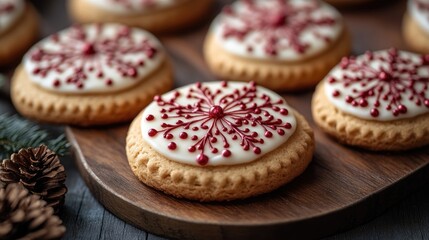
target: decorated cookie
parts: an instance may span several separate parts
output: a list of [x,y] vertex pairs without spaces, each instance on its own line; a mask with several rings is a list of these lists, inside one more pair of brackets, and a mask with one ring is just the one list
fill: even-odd
[[429,53],[429,0],[408,0],[408,10],[404,16],[403,27],[403,36],[406,43],[412,50],[422,53]]
[[128,133],[126,147],[128,160],[134,174],[147,185],[177,197],[203,201],[219,201],[245,198],[271,191],[290,181],[303,172],[311,160],[314,148],[313,132],[304,118],[289,106],[282,97],[269,90],[251,83],[233,82],[213,82],[209,83],[198,83],[182,87],[155,98],[132,123]]
[[69,0],[69,11],[74,20],[81,23],[108,22],[115,22],[136,27],[140,27],[153,32],[166,32],[177,31],[198,24],[205,16],[210,9],[213,0],[122,0]]
[[391,49],[377,52],[369,52],[357,57],[344,58],[338,66],[333,69],[319,85],[313,97],[312,110],[315,122],[326,132],[343,143],[373,150],[405,150],[429,144],[429,55],[420,55],[408,52]]
[[55,34],[41,41],[31,48],[24,58],[21,66],[16,70],[12,83],[12,99],[15,106],[20,113],[28,117],[47,122],[81,125],[95,125],[115,123],[129,120],[135,117],[141,109],[151,102],[153,97],[170,89],[172,85],[172,73],[170,65],[164,50],[159,41],[152,35],[146,31],[116,24],[93,24],[91,25],[77,25]]
[[210,68],[215,74],[224,79],[245,81],[252,80],[273,90],[291,90],[307,88],[316,85],[342,57],[350,51],[350,40],[340,15],[335,9],[325,3],[315,0],[306,1],[298,0],[275,0],[271,1],[257,0],[242,0],[225,7],[220,14],[214,21],[205,41],[204,52],[205,58]]
[[38,35],[38,17],[36,12],[30,4],[23,0],[0,0],[0,65],[8,65],[14,63],[20,58],[36,39]]

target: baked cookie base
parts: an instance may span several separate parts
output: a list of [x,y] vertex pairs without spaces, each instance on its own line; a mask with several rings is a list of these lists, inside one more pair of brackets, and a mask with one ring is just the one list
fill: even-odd
[[43,122],[67,124],[83,126],[98,125],[103,125],[128,121],[132,119],[148,104],[152,101],[154,96],[170,90],[173,84],[172,71],[169,63],[165,62],[152,74],[140,83],[122,91],[109,93],[85,94],[62,94],[48,91],[39,87],[31,82],[27,74],[22,66],[18,67],[13,77],[11,85],[11,97],[14,105],[18,112],[27,117]]
[[425,54],[429,54],[429,33],[425,32],[409,14],[410,13],[406,13],[403,18],[403,25],[402,29],[403,35],[404,40],[408,47],[409,47],[414,51]]
[[37,40],[39,32],[39,18],[37,12],[31,4],[27,2],[25,9],[20,18],[11,26],[4,32],[0,34],[0,66],[10,65],[19,61],[19,60],[31,45]]
[[152,32],[166,32],[177,31],[198,24],[207,14],[214,0],[189,0],[179,4],[178,5],[163,9],[158,9],[153,11],[140,14],[120,14],[109,12],[91,4],[86,0],[69,0],[69,12],[75,22],[82,23],[105,23],[112,22],[119,23],[134,27],[139,27]]
[[348,32],[344,31],[342,35],[332,47],[319,55],[309,59],[298,62],[268,61],[249,59],[233,55],[225,51],[217,42],[213,34],[209,32],[204,44],[204,56],[209,67],[214,74],[223,79],[238,81],[254,81],[259,85],[278,91],[288,91],[306,89],[315,86],[340,60],[344,56],[348,55],[351,49],[351,41]]
[[387,150],[391,151],[412,149],[429,144],[429,113],[412,118],[385,122],[368,120],[358,118],[343,112],[336,108],[328,99],[324,91],[324,83],[320,83],[313,96],[312,103],[312,110],[313,118],[317,125],[324,131],[339,141],[344,144],[355,146],[371,150],[380,151]]
[[275,150],[250,163],[230,166],[212,166],[202,167],[183,164],[170,160],[157,152],[143,140],[140,126],[141,114],[132,122],[126,140],[126,151],[128,160],[132,170],[139,180],[149,186],[179,198],[183,198],[200,201],[225,201],[245,198],[272,191],[289,182],[302,173],[311,161],[314,150],[314,141],[313,132],[304,118],[294,111],[298,124],[295,132],[285,143]]

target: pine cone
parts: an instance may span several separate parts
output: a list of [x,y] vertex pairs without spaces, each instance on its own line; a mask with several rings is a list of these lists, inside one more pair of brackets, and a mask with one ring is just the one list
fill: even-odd
[[66,228],[62,225],[62,221],[58,217],[54,215],[54,211],[51,207],[47,207],[46,202],[40,199],[40,197],[36,195],[32,195],[20,184],[10,184],[3,188],[0,189],[0,239],[24,239],[28,240],[37,239],[59,239],[64,235]]
[[45,145],[41,145],[39,148],[33,148],[21,149],[18,153],[12,154],[11,158],[3,161],[0,166],[0,180],[3,184],[16,183],[20,183],[32,193],[40,196],[42,200],[46,201],[48,206],[52,207],[56,214],[64,203],[64,197],[67,189],[64,183],[66,176],[64,167],[60,162],[56,154],[50,150]]

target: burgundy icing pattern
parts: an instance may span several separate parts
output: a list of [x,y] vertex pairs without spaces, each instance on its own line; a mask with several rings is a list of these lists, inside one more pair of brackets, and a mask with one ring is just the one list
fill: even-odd
[[414,1],[416,4],[419,10],[426,12],[429,14],[429,1],[418,0],[414,0]]
[[[172,118],[178,120],[173,124],[162,123],[159,129],[150,129],[147,134],[152,138],[158,134],[163,134],[164,139],[171,140],[174,138],[182,139],[186,139],[190,138],[193,142],[192,146],[187,146],[188,151],[192,153],[196,152],[196,160],[199,165],[206,165],[210,159],[205,155],[206,150],[214,153],[221,152],[223,157],[228,158],[234,153],[230,151],[231,144],[239,144],[244,151],[252,150],[255,155],[261,154],[261,150],[259,146],[264,144],[264,140],[255,132],[249,129],[258,125],[263,127],[265,132],[265,137],[269,139],[275,134],[282,136],[292,127],[291,123],[276,119],[266,110],[269,109],[278,112],[286,117],[289,113],[287,109],[282,107],[285,100],[281,99],[275,100],[264,94],[258,94],[257,88],[253,82],[239,89],[235,89],[233,93],[224,95],[222,89],[228,87],[228,82],[222,82],[219,88],[213,91],[199,83],[197,83],[187,92],[185,97],[189,100],[189,104],[185,105],[177,104],[176,99],[181,95],[177,90],[171,99],[164,99],[158,95],[154,100],[158,106],[162,107],[160,112],[143,116],[147,122],[158,118],[165,119]],[[217,149],[212,144],[222,140],[224,149]],[[176,141],[171,141],[168,145],[168,149],[175,150],[177,146]],[[205,133],[202,139],[193,134],[193,131],[204,131]],[[259,104],[255,103],[254,99],[259,99],[264,100]],[[227,140],[226,135],[232,136],[232,142]],[[215,101],[215,96],[219,99]]]
[[103,35],[104,25],[98,24],[96,27],[95,39],[88,39],[88,35],[84,26],[80,25],[74,26],[63,35],[55,34],[50,37],[51,42],[56,46],[55,50],[37,46],[29,53],[30,59],[36,66],[31,73],[43,77],[47,76],[51,72],[61,73],[72,67],[72,72],[61,79],[55,79],[53,82],[54,87],[58,87],[62,84],[68,84],[75,85],[77,89],[81,89],[85,87],[85,82],[88,77],[88,73],[95,72],[97,77],[108,86],[114,83],[104,72],[102,66],[108,66],[113,69],[125,77],[138,78],[138,68],[145,65],[144,59],[136,59],[130,60],[126,58],[129,55],[135,55],[136,52],[144,53],[150,59],[156,56],[158,50],[146,39],[140,41],[136,41],[131,37],[132,31],[129,27],[123,26],[110,37]]
[[[308,4],[301,6],[292,5],[289,0],[275,0],[275,7],[269,7],[257,5],[254,0],[241,0],[245,7],[245,11],[241,12],[234,10],[235,9],[227,5],[223,10],[223,14],[234,18],[240,21],[244,27],[238,27],[226,25],[223,31],[223,38],[234,38],[241,40],[254,31],[259,33],[258,40],[264,43],[264,51],[269,55],[275,56],[282,49],[291,48],[298,53],[303,54],[308,49],[309,43],[305,42],[300,39],[302,32],[310,28],[321,26],[331,26],[337,23],[337,19],[327,16],[315,17],[309,14],[321,8],[321,3],[318,1],[307,1]],[[329,42],[333,40],[317,31],[311,33],[317,38]],[[281,43],[280,39],[288,39],[288,44]],[[247,47],[248,52],[252,52],[252,46]]]
[[429,1],[419,0],[414,0],[415,4],[416,4],[418,9],[420,10],[418,11],[424,12],[427,16],[426,20],[429,22]]
[[14,5],[10,3],[5,3],[7,4],[0,4],[0,14],[8,14],[15,10],[15,9]]
[[[346,57],[342,59],[340,65],[344,72],[340,80],[330,75],[327,79],[328,83],[333,84],[341,81],[341,87],[348,88],[352,88],[353,94],[345,97],[345,101],[349,104],[357,108],[362,107],[368,107],[368,99],[375,99],[373,106],[370,106],[370,115],[376,119],[379,115],[380,101],[387,102],[386,110],[390,111],[394,116],[407,113],[407,108],[402,99],[405,94],[410,94],[409,100],[417,106],[425,105],[429,109],[429,97],[426,93],[429,86],[429,77],[420,77],[417,73],[420,68],[429,66],[429,55],[423,55],[420,62],[416,63],[406,56],[401,56],[396,49],[390,49],[387,56],[370,52],[365,53],[365,61],[356,61],[355,57]],[[376,69],[371,66],[372,61],[380,61],[387,64],[387,67],[383,67]],[[341,89],[337,89],[332,94],[333,97],[338,97],[342,95]],[[423,89],[419,90],[415,87],[418,82],[424,85]],[[355,88],[359,85],[361,89]]]

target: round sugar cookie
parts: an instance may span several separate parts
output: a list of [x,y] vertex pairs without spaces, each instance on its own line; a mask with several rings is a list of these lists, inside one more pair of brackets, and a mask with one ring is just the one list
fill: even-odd
[[357,57],[344,58],[338,66],[334,68],[318,86],[312,100],[312,111],[314,120],[321,129],[342,143],[372,150],[405,150],[415,148],[429,144],[429,55],[421,55],[394,49],[373,52],[369,52]]
[[146,31],[117,24],[92,24],[88,25],[77,25],[50,36],[36,44],[25,56],[21,65],[14,74],[11,85],[11,95],[14,106],[24,116],[45,122],[70,124],[83,126],[108,124],[126,121],[133,119],[143,107],[150,103],[153,97],[169,90],[172,86],[172,70],[166,54],[160,42],[152,35]]
[[176,32],[193,26],[201,22],[207,15],[214,0],[142,0],[69,0],[69,10],[70,14],[75,21],[81,23],[103,23],[114,22],[124,24],[130,26],[142,28],[152,32]]
[[315,0],[306,1],[296,0],[267,1],[259,0],[252,0],[248,1],[240,0],[225,7],[213,22],[204,44],[204,56],[210,69],[216,75],[222,79],[244,81],[254,81],[260,85],[267,87],[273,90],[295,90],[309,88],[316,85],[343,56],[349,53],[351,46],[351,41],[340,13],[328,4]]
[[39,31],[39,21],[38,16],[33,6],[25,0],[0,0],[0,66],[6,66],[17,62],[25,52],[37,39]]
[[289,182],[302,173],[311,161],[314,150],[313,132],[306,120],[288,105],[282,97],[265,88],[257,86],[253,83],[231,82],[209,82],[193,84],[179,88],[156,98],[138,116],[131,124],[126,141],[126,150],[129,163],[133,172],[144,184],[177,197],[201,201],[224,201],[245,198],[272,191]]
[[407,11],[404,16],[402,29],[403,33],[403,37],[406,44],[414,51],[422,53],[429,53],[429,0],[408,0],[408,7]]

